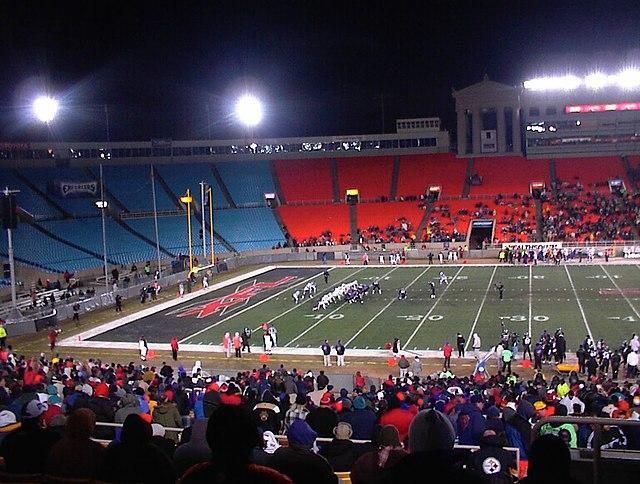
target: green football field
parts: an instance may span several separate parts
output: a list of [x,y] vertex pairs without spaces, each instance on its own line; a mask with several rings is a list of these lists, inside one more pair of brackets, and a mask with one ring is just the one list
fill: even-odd
[[[552,332],[559,327],[564,329],[570,351],[575,349],[588,333],[596,339],[604,338],[609,344],[617,345],[640,329],[640,265],[595,264],[551,266],[467,265],[374,267],[368,266],[337,267],[332,269],[329,284],[325,285],[320,268],[296,269],[297,279],[283,289],[274,290],[266,300],[251,302],[242,310],[182,339],[182,343],[196,345],[219,345],[225,332],[241,331],[245,325],[257,329],[264,320],[278,328],[278,347],[297,348],[317,348],[326,337],[333,343],[339,338],[351,349],[379,349],[398,336],[405,350],[439,350],[445,341],[455,342],[456,332],[462,332],[470,347],[470,335],[476,331],[482,339],[483,350],[487,350],[499,340],[502,322],[509,329],[521,334],[529,330],[535,341],[544,328]],[[337,284],[354,280],[370,283],[379,277],[383,294],[366,296],[364,304],[337,303],[317,312],[311,310],[316,299],[305,299],[296,305],[291,296],[296,288],[302,288],[307,280],[315,280],[318,287],[316,298]],[[505,285],[504,300],[500,301],[494,285],[500,281]],[[438,274],[441,269],[449,277],[449,285],[439,285]],[[429,297],[429,280],[437,284],[436,299]],[[407,288],[407,300],[397,300],[397,294],[400,287]],[[280,268],[281,273],[287,275],[287,268]],[[261,345],[257,337],[253,345]]]

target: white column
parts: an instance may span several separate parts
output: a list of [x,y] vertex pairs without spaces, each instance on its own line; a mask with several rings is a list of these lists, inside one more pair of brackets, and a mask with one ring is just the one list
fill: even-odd
[[513,114],[512,118],[512,122],[513,150],[515,155],[522,154],[523,150],[521,144],[521,139],[520,116],[519,108],[516,104],[516,106],[512,106],[512,110]]
[[496,132],[497,140],[497,153],[506,153],[506,138],[505,125],[504,110],[504,106],[500,105],[496,107],[497,127],[497,134]]
[[481,154],[481,133],[482,127],[481,114],[481,110],[478,108],[474,108],[472,113],[472,134],[473,154],[477,155]]
[[462,156],[466,154],[466,140],[467,126],[465,110],[463,109],[457,113],[457,147],[458,155]]

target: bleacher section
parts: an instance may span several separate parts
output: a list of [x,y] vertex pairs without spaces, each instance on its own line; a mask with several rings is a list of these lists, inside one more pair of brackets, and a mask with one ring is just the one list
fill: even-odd
[[367,157],[345,158],[337,160],[338,180],[340,197],[343,198],[347,189],[355,188],[359,190],[359,195],[361,200],[369,200],[378,199],[382,197],[388,198],[390,194],[390,186],[392,174],[393,162],[393,157],[377,156],[379,157]]
[[327,159],[311,159],[307,160],[279,160],[275,162],[275,169],[285,198],[288,203],[292,202],[307,201],[328,201],[333,199],[333,192],[331,174],[331,162]]
[[[409,236],[413,235],[424,213],[424,209],[420,208],[417,202],[387,202],[385,203],[366,203],[358,204],[357,209],[357,216],[358,226],[366,238],[372,232],[369,227],[377,227],[383,231],[390,226],[399,227],[403,218],[408,223],[409,227],[408,231]],[[396,235],[394,238],[396,242],[400,242],[400,235]]]
[[1,189],[8,187],[15,190],[21,191],[17,196],[19,206],[32,215],[37,220],[61,217],[62,214],[47,202],[48,201],[21,181],[20,178],[14,175],[11,170],[1,169],[0,171]]
[[420,236],[421,240],[436,242],[451,240],[464,240],[466,237],[473,209],[474,202],[470,200],[454,200],[437,202],[433,206],[428,222],[425,228],[425,233]]
[[531,160],[521,157],[492,157],[488,158],[474,158],[474,175],[480,175],[483,180],[481,185],[471,185],[470,195],[495,195],[499,194],[510,195],[515,193],[522,194],[528,194],[530,190],[530,182],[535,181],[543,181],[549,188],[550,184],[549,164],[547,159]]
[[270,168],[270,162],[246,162],[228,162],[216,163],[217,168],[234,201],[238,206],[243,205],[251,205],[255,206],[264,205],[264,193],[274,193],[275,189]]
[[[90,255],[44,235],[28,224],[22,223],[13,232],[14,253],[17,261],[28,261],[32,264],[45,270],[62,273],[66,270],[73,271],[99,266],[101,261]],[[7,237],[0,237],[0,250],[3,255],[7,255]]]
[[[192,163],[188,164],[156,165],[158,171],[163,179],[178,198],[185,193],[187,188],[190,188],[195,201],[200,205],[200,182],[204,181],[213,187],[213,201],[214,207],[225,208],[229,206],[223,195],[221,190],[210,169],[207,163]],[[160,187],[156,186],[156,190]],[[172,208],[176,208],[174,204]]]
[[278,243],[283,244],[285,240],[282,232],[270,208],[264,207],[242,208],[230,210],[219,210],[214,212],[214,229],[239,252],[253,250],[270,249]]
[[339,240],[341,236],[348,237],[350,229],[349,218],[349,210],[346,204],[338,205],[308,206],[283,206],[278,208],[279,214],[290,235],[300,243],[311,238],[316,238],[323,232],[330,231],[334,240]]
[[418,196],[423,195],[430,185],[440,185],[442,189],[442,195],[446,197],[457,197],[462,195],[465,178],[467,159],[457,159],[453,153],[442,153],[431,155],[408,155],[400,157],[400,164],[397,197]]
[[629,183],[625,175],[625,171],[620,157],[584,157],[582,158],[558,158],[555,160],[556,170],[556,176],[560,182],[567,182],[573,184],[579,181],[584,186],[586,191],[610,192],[607,184],[608,180],[614,178],[622,178],[627,184]]
[[54,182],[77,182],[96,181],[96,179],[91,177],[81,169],[71,168],[31,168],[26,173],[29,178],[42,192],[50,194],[51,198],[63,208],[75,217],[84,216],[94,216],[99,213],[95,205],[96,197],[64,197],[50,192],[48,185]]
[[[151,172],[150,165],[112,166],[106,165],[103,169],[104,182],[109,191],[131,212],[149,212],[153,210],[152,189],[150,176]],[[165,190],[157,182],[155,187],[156,197],[157,211],[177,209],[175,203],[170,199]]]

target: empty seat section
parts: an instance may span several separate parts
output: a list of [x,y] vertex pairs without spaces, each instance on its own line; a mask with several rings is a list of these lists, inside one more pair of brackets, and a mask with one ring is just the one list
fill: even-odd
[[550,187],[549,161],[545,159],[535,159],[529,160],[522,157],[491,157],[489,158],[475,158],[473,174],[482,177],[482,185],[471,185],[470,195],[482,194],[486,195],[509,194],[528,194],[530,190],[530,182],[535,181],[545,182]]
[[625,183],[629,183],[626,178],[623,164],[620,157],[582,157],[580,158],[559,158],[555,159],[556,175],[559,181],[568,183],[573,185],[579,182],[584,186],[585,191],[592,191],[609,192],[608,181],[613,178],[621,178],[625,180]]
[[467,166],[467,159],[457,159],[454,154],[448,153],[428,155],[409,155],[401,156],[398,181],[397,197],[418,196],[425,193],[429,186],[438,185],[442,187],[442,195],[448,197],[462,196]]
[[[43,269],[63,273],[66,269],[72,272],[101,266],[102,260],[68,246],[43,234],[26,223],[22,223],[13,231],[14,253],[17,261],[25,261]],[[0,237],[0,250],[3,254],[7,254],[7,237]]]
[[349,209],[347,205],[339,205],[310,206],[283,206],[278,208],[279,213],[290,235],[300,243],[310,238],[318,238],[323,232],[330,231],[334,240],[339,240],[340,236],[348,236],[350,230],[349,213]]
[[82,170],[74,168],[31,168],[28,173],[29,177],[40,190],[49,194],[50,197],[63,208],[74,216],[92,216],[97,214],[99,209],[95,205],[95,201],[99,199],[100,195],[100,191],[99,182],[95,194],[78,192],[75,196],[72,194],[63,195],[54,187],[62,182],[71,183],[87,182],[89,181],[98,182],[98,179],[89,175]]
[[355,188],[359,190],[360,199],[378,199],[381,197],[389,197],[390,191],[390,181],[392,176],[393,158],[380,156],[381,157],[358,157],[337,159],[338,184],[340,196],[343,198],[347,189]]
[[[20,190],[16,195],[17,205],[30,213],[35,219],[40,220],[50,218],[57,218],[62,215],[59,211],[49,204],[47,200],[36,192],[31,189],[25,184],[9,170],[0,169],[0,178],[2,185],[0,189],[8,188],[14,190]],[[29,176],[28,170],[25,174]]]
[[284,235],[277,222],[271,209],[266,207],[258,207],[256,208],[248,208],[221,210],[214,212],[214,226],[216,231],[240,252],[252,250],[270,249],[275,245],[285,243]]
[[414,234],[425,211],[419,207],[417,202],[387,202],[385,203],[363,203],[357,205],[357,217],[358,227],[363,235],[368,238],[375,235],[376,230],[369,230],[373,227],[376,227],[383,231],[390,226],[401,227],[403,218],[408,224],[408,228],[407,232],[409,236]]
[[[124,264],[148,259],[154,257],[155,252],[153,247],[126,230],[111,218],[105,218],[105,230],[108,259]],[[42,222],[41,225],[55,235],[101,255],[103,251],[102,238],[102,221],[100,217],[75,219]]]
[[309,159],[307,160],[280,160],[275,162],[275,170],[284,196],[287,202],[298,201],[320,201],[333,200],[333,187],[331,171],[331,162],[327,159]]
[[[159,244],[170,252],[176,255],[188,253],[187,221],[186,216],[162,216],[158,218],[158,236]],[[153,218],[142,218],[140,219],[128,219],[124,221],[132,228],[151,240],[155,242],[156,239],[154,222]],[[198,237],[198,231],[200,227],[196,222],[192,227],[192,241],[194,253],[199,254],[197,243],[201,248],[201,243]],[[195,216],[191,221],[195,223]]]
[[[129,165],[113,166],[105,165],[103,169],[104,182],[107,189],[131,212],[147,212],[153,210],[153,205],[151,179],[151,169],[150,165]],[[155,185],[156,199],[156,206],[159,211],[176,209],[176,206],[157,181]]]
[[242,161],[240,162],[226,162],[216,163],[216,166],[222,178],[234,201],[238,205],[264,205],[264,193],[275,193],[275,186],[272,177],[270,162],[264,161],[248,162]]
[[188,164],[156,165],[156,169],[178,198],[185,193],[188,187],[191,191],[195,201],[200,205],[200,187],[199,183],[203,181],[209,184],[213,189],[213,199],[214,207],[229,207],[216,180],[211,169],[207,163],[192,163]]

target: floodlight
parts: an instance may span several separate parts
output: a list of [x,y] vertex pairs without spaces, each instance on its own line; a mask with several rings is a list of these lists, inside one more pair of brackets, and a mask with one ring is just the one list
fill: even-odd
[[539,91],[556,89],[569,90],[575,89],[582,84],[582,80],[576,76],[570,75],[564,75],[566,76],[554,77],[545,77],[532,79],[524,82],[524,88],[526,89]]
[[55,117],[57,113],[59,108],[59,104],[57,100],[53,98],[46,96],[39,96],[34,102],[32,107],[35,115],[41,122],[48,123],[52,121]]
[[261,121],[263,117],[263,106],[259,99],[251,95],[245,94],[237,101],[235,109],[235,114],[240,121],[242,123],[246,126],[251,127],[258,125]]
[[625,89],[630,89],[635,88],[640,86],[640,70],[634,69],[626,69],[618,74],[616,77],[617,84],[621,87]]
[[598,72],[586,76],[584,81],[586,87],[596,90],[608,86],[611,82],[610,76]]
[[108,201],[106,200],[99,200],[95,202],[96,207],[100,209],[106,209],[108,206]]

